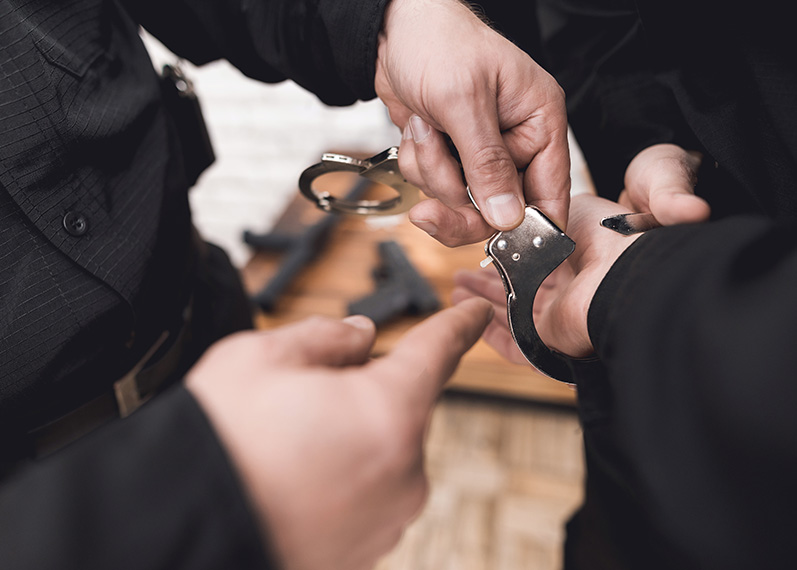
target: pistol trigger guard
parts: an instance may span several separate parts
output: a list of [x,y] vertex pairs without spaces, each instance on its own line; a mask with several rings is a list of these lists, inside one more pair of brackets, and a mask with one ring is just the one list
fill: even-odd
[[[299,178],[299,188],[302,194],[324,211],[360,215],[393,215],[407,211],[420,200],[419,189],[405,180],[398,167],[398,147],[391,147],[369,159],[357,159],[344,155],[329,153],[324,154],[320,162],[305,169]],[[398,196],[384,200],[351,200],[335,197],[326,192],[316,190],[312,184],[315,179],[327,173],[341,171],[354,172],[370,180],[389,186],[398,192]]]
[[546,346],[540,338],[533,320],[533,305],[537,292],[545,278],[565,260],[575,250],[575,243],[538,209],[527,205],[523,222],[515,229],[495,234],[485,245],[485,252],[493,261],[502,280],[507,297],[507,312],[511,332],[517,346],[532,366],[544,375],[563,382],[572,383],[572,372],[568,362],[575,360]]

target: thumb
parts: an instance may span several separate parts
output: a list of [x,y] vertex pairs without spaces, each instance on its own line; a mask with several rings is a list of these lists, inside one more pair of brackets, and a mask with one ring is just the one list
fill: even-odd
[[701,222],[707,220],[710,215],[710,208],[707,202],[694,194],[691,187],[687,187],[682,184],[655,185],[650,192],[650,211],[661,224],[670,225]]
[[494,228],[500,230],[508,230],[517,226],[523,220],[525,204],[521,182],[515,163],[501,136],[495,105],[471,103],[460,107],[470,112],[445,127],[459,153],[467,183],[483,217]]
[[327,317],[313,316],[293,324],[272,331],[272,343],[280,346],[281,364],[340,367],[361,364],[368,360],[376,335],[376,329],[372,320],[362,315],[356,315],[340,320]]
[[639,153],[630,163],[625,176],[625,190],[620,202],[627,203],[637,211],[649,211],[664,225],[705,221],[710,216],[710,208],[707,202],[693,193],[697,178],[697,170],[703,157],[699,153],[689,152],[675,145],[667,144],[659,144],[648,148]]
[[371,363],[375,378],[384,379],[395,392],[397,399],[406,401],[410,410],[415,410],[425,417],[435,402],[443,386],[453,373],[462,357],[478,339],[494,315],[493,306],[483,298],[472,298],[439,312],[414,327],[405,334],[389,354]]

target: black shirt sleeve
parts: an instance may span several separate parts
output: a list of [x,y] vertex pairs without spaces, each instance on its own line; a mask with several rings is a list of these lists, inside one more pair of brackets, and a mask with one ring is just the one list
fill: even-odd
[[342,2],[335,0],[163,0],[124,0],[126,8],[141,25],[177,54],[199,64],[223,58],[228,60],[246,75],[259,80],[273,82],[290,79],[319,96],[326,104],[343,105],[375,97],[374,81],[377,41],[387,0],[349,0]]
[[201,409],[187,391],[179,385],[124,420],[118,420],[48,458],[24,466],[0,485],[0,555],[3,569],[155,569],[270,569],[255,522],[231,465]]
[[[594,552],[613,552],[618,559],[604,566],[595,562],[590,568],[786,568],[794,565],[793,537],[797,532],[795,481],[797,477],[797,385],[793,360],[797,337],[797,230],[759,217],[747,216],[707,224],[654,229],[631,246],[612,268],[595,296],[589,314],[590,334],[604,367],[578,379],[589,476],[584,508],[571,524],[568,554],[573,562],[568,568],[581,568],[575,561],[596,560]],[[590,530],[603,529],[604,541],[596,541]]]
[[587,162],[597,190],[603,196],[614,200],[622,189],[625,170],[632,158],[643,149],[654,144],[667,143],[679,144],[686,149],[701,149],[687,124],[670,89],[658,79],[643,26],[633,0],[538,0],[543,60],[548,70],[566,91],[569,122]]

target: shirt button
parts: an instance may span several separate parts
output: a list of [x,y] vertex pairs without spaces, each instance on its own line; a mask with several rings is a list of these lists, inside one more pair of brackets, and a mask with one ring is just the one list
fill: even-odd
[[81,213],[74,211],[68,211],[63,219],[63,228],[71,235],[77,237],[84,235],[87,231],[88,227],[88,223],[86,217]]

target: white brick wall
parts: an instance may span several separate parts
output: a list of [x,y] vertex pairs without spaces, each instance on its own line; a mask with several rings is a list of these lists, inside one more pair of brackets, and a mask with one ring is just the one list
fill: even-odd
[[[248,79],[226,62],[216,62],[199,68],[186,63],[182,65],[198,92],[218,160],[202,177],[190,194],[195,223],[205,238],[224,247],[237,265],[242,266],[250,256],[250,249],[241,240],[242,230],[267,231],[297,191],[298,178],[304,168],[318,161],[323,152],[340,149],[355,149],[374,154],[400,142],[400,132],[390,121],[385,109],[379,99],[344,108],[326,107],[313,95],[290,82],[268,85]],[[583,191],[589,185],[579,151],[573,147],[573,192]],[[146,34],[145,41],[157,68],[176,59],[163,46]]]

